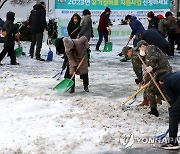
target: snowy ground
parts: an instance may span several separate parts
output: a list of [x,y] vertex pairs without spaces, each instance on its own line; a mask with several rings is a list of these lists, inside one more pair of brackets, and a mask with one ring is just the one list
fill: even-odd
[[[27,56],[22,56],[18,58],[19,66],[13,66],[9,65],[9,57],[7,57],[1,62],[4,64],[0,69],[0,154],[12,154],[16,153],[31,154],[83,154],[112,153],[114,152],[121,153],[127,148],[144,148],[146,147],[157,148],[161,145],[157,143],[146,143],[146,138],[152,138],[158,134],[165,132],[168,127],[168,118],[167,105],[164,103],[158,107],[160,115],[158,118],[148,115],[149,108],[138,108],[134,106],[142,101],[142,94],[137,95],[137,100],[133,107],[126,111],[122,111],[120,105],[125,99],[137,90],[137,85],[134,83],[135,75],[132,69],[131,62],[121,63],[117,54],[123,46],[114,45],[112,53],[101,53],[94,51],[95,46],[91,46],[92,51],[91,56],[91,67],[89,68],[90,86],[89,85],[90,93],[83,92],[82,82],[77,75],[76,80],[76,94],[71,94],[67,93],[62,96],[51,89],[60,82],[51,77],[59,71],[63,61],[60,56],[54,54],[54,62],[42,62],[32,59],[28,56],[29,44],[24,42],[23,45]],[[176,52],[176,56],[169,58],[174,70],[179,72],[180,56]],[[42,51],[42,57],[46,59],[48,48],[44,43]],[[2,43],[0,48],[2,50]]]

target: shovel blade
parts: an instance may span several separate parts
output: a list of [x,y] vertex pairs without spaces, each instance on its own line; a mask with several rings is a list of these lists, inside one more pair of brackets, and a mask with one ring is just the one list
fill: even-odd
[[16,57],[20,57],[22,54],[23,48],[21,47],[19,47],[15,49],[15,53]]
[[111,52],[112,50],[112,42],[106,42],[104,48],[103,52]]
[[63,80],[52,89],[55,90],[59,92],[60,94],[64,94],[66,92],[73,86],[74,82],[73,80],[69,79],[67,79],[67,78]]

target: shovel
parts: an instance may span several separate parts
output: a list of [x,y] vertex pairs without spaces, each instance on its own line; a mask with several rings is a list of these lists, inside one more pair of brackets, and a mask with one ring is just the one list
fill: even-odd
[[127,110],[127,107],[125,105],[127,102],[139,93],[147,87],[149,86],[150,82],[149,82],[143,86],[129,97],[123,102],[121,106],[122,108],[122,110]]
[[16,57],[20,57],[22,55],[23,49],[21,46],[20,39],[20,33],[18,31],[19,36],[18,37],[18,48],[15,49],[15,53]]
[[103,52],[111,52],[112,50],[112,45],[113,45],[111,41],[110,43],[110,31],[108,31],[108,42],[106,42],[104,48]]
[[52,61],[53,59],[53,53],[50,47],[50,44],[48,35],[48,31],[46,31],[47,37],[47,41],[49,49],[48,56],[47,57],[47,61]]
[[66,92],[74,85],[74,81],[72,80],[80,67],[84,60],[87,55],[86,53],[84,56],[77,67],[75,72],[73,74],[71,78],[71,79],[66,78],[63,80],[57,85],[53,88],[53,90],[57,90],[60,94],[64,94]]

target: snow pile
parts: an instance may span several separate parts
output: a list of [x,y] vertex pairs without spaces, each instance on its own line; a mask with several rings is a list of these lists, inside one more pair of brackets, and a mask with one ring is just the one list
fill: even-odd
[[[60,153],[67,154],[71,153],[76,154],[82,153],[91,154],[117,151],[121,154],[121,149],[127,147],[126,141],[123,145],[125,136],[130,138],[129,146],[135,147],[150,146],[160,146],[155,144],[147,144],[139,143],[134,139],[146,137],[153,137],[161,133],[165,132],[168,127],[168,115],[167,106],[164,101],[162,106],[158,106],[160,117],[151,116],[148,114],[149,108],[138,108],[134,106],[142,101],[142,94],[138,94],[136,103],[131,108],[126,111],[122,111],[121,104],[125,99],[137,90],[137,86],[134,81],[135,75],[130,62],[121,63],[117,55],[122,47],[114,45],[114,50],[110,53],[102,53],[94,51],[95,46],[91,46],[91,67],[89,68],[90,84],[89,88],[91,92],[87,93],[83,92],[83,87],[82,82],[77,75],[76,80],[76,94],[71,94],[67,93],[63,96],[52,90],[53,87],[60,82],[51,77],[61,70],[62,60],[60,56],[54,55],[54,62],[42,62],[31,59],[28,55],[29,43],[23,41],[24,50],[27,56],[21,56],[18,60],[21,66],[14,66],[8,65],[10,57],[6,57],[2,62],[4,64],[0,69],[0,119],[0,153],[10,154],[13,153],[49,153],[58,154]],[[178,71],[180,62],[179,61],[180,55],[169,59],[174,69]],[[47,44],[43,44],[42,57],[46,58],[48,50]]]

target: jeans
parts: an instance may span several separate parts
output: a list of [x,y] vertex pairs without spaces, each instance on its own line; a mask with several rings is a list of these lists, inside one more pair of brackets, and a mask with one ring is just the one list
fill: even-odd
[[108,42],[108,34],[104,32],[98,32],[99,36],[99,39],[96,45],[96,49],[99,50],[99,48],[102,42],[104,36],[105,42],[105,43]]

